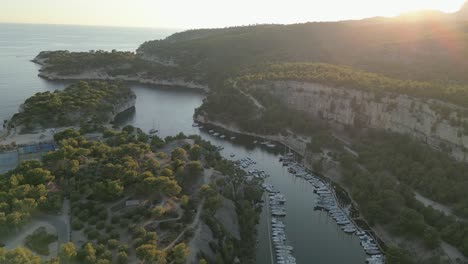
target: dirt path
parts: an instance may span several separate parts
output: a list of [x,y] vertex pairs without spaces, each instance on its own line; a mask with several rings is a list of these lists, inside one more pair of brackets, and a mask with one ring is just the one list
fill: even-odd
[[158,224],[167,222],[171,222],[180,220],[182,216],[182,214],[181,213],[178,217],[174,218],[166,219],[162,220],[158,220],[154,221],[155,220],[149,220],[143,223],[142,226],[145,227],[148,225],[153,224]]
[[[423,196],[419,193],[415,191],[415,199],[419,201],[425,205],[426,207],[428,206],[432,206],[433,208],[442,212],[446,215],[455,217],[456,220],[461,221],[466,221],[466,219],[461,218],[452,213],[452,209],[449,207],[434,201],[428,198]],[[458,263],[457,260],[458,259],[462,260],[463,263],[467,261],[468,260],[458,249],[447,243],[443,241],[441,241],[441,247],[442,249],[451,260],[454,263]]]
[[41,227],[45,227],[48,231],[53,230],[55,231],[55,228],[49,223],[45,221],[32,221],[31,223],[22,228],[19,232],[5,240],[2,242],[5,244],[5,248],[10,250],[24,245],[25,238],[29,235],[31,234],[37,229]]
[[468,260],[459,250],[447,243],[443,241],[441,243],[441,247],[453,263],[460,263],[456,260],[458,259],[462,261],[461,263],[465,263],[468,261]]
[[237,89],[238,91],[247,97],[255,104],[257,108],[262,109],[264,109],[264,106],[259,102],[258,101],[258,100],[251,95],[247,93],[246,93],[240,89]]
[[440,211],[444,213],[445,215],[454,217],[459,221],[466,221],[466,219],[464,219],[453,214],[452,209],[449,207],[434,201],[424,196],[417,192],[415,192],[415,199],[419,201],[425,205],[426,207],[431,206],[435,209]]
[[29,235],[33,233],[36,229],[40,227],[44,227],[51,233],[55,233],[58,237],[57,243],[53,243],[49,257],[44,257],[45,259],[49,259],[57,254],[59,246],[70,241],[70,222],[69,220],[70,204],[69,200],[65,199],[63,203],[62,209],[60,214],[56,215],[48,214],[39,214],[33,217],[31,221],[15,234],[11,235],[3,241],[6,249],[13,249],[24,245],[25,238]]
[[198,226],[199,222],[200,222],[200,218],[204,203],[204,198],[200,203],[197,208],[197,213],[192,223],[188,226],[165,248],[163,249],[166,251],[172,248],[183,236],[186,232],[187,230],[192,229],[193,229]]
[[[195,263],[198,251],[200,250],[199,247],[195,241],[197,236],[199,236],[202,230],[202,225],[196,223],[196,227],[194,231],[194,235],[192,239],[190,241],[188,247],[190,248],[190,252],[188,257],[186,263]],[[211,168],[209,169],[205,169],[204,171],[203,180],[203,184],[207,184],[211,182],[211,177],[215,169]]]

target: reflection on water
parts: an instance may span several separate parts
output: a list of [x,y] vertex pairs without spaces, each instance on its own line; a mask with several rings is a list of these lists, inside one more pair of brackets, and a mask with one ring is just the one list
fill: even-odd
[[163,138],[167,136],[174,135],[180,132],[187,134],[192,134],[197,133],[198,129],[192,127],[194,109],[200,106],[205,95],[199,91],[193,89],[173,87],[156,87],[147,85],[133,84],[130,86],[137,96],[136,100],[135,113],[132,119],[128,119],[123,125],[128,124],[139,127],[146,132],[152,129],[156,129],[159,131],[158,135]]

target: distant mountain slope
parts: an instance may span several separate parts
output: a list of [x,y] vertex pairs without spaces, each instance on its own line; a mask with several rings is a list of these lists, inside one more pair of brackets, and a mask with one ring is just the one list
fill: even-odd
[[468,82],[468,63],[465,59],[468,54],[468,23],[459,19],[467,8],[463,8],[460,12],[452,14],[430,11],[408,14],[395,18],[376,18],[354,21],[311,23],[288,25],[264,25],[216,29],[193,30],[175,34],[164,40],[146,42],[140,46],[138,53],[158,57],[162,59],[169,59],[180,65],[214,77],[228,71],[239,70],[245,67],[264,62],[321,62],[346,65],[399,78],[421,80],[433,80],[447,82]]
[[468,0],[461,8],[457,13],[456,16],[457,14],[457,19],[461,20],[468,21]]

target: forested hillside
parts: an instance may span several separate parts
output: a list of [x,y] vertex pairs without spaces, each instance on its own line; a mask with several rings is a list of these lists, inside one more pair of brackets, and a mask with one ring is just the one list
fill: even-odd
[[317,62],[344,65],[401,79],[424,80],[451,82],[468,82],[468,63],[462,59],[468,52],[468,25],[461,12],[451,15],[426,11],[425,16],[409,14],[396,18],[375,18],[357,21],[330,22],[287,25],[262,25],[221,29],[193,30],[175,34],[164,40],[149,41],[141,45],[137,52],[174,60],[180,66],[195,69],[214,80],[220,74],[241,69],[244,67],[265,62]]
[[38,93],[27,99],[21,107],[20,112],[14,115],[11,120],[9,126],[16,127],[25,132],[28,132],[38,127],[47,128],[57,126],[65,126],[91,124],[101,124],[112,120],[117,114],[134,106],[136,96],[128,87],[120,83],[111,83],[94,81],[90,82],[81,81],[80,83],[73,84],[62,90],[51,92]]
[[396,79],[387,77],[383,75],[369,72],[356,70],[349,67],[338,66],[329,64],[317,63],[283,63],[279,64],[274,64],[258,66],[240,75],[237,80],[241,82],[284,81],[298,81],[318,83],[332,87],[362,90],[378,94],[386,92],[398,94],[404,94],[416,97],[423,98],[437,99],[449,102],[463,106],[468,106],[468,86],[464,85],[435,82],[428,82]]

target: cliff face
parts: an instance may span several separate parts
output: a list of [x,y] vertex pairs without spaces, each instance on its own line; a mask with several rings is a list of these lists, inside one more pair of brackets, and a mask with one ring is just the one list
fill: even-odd
[[[109,109],[109,111],[99,114],[102,114],[106,122],[109,122],[115,119],[116,116],[126,111],[130,110],[134,108],[136,104],[136,96],[137,95],[133,94],[129,96],[124,98],[120,98],[113,106],[112,104],[112,109]],[[80,125],[79,124],[78,120],[87,119],[87,121],[89,121],[94,117],[86,113],[81,111],[76,111],[78,112],[73,112],[67,113],[66,117],[70,120],[76,120],[76,125]]]
[[[110,65],[107,67],[100,67],[84,69],[77,66],[77,73],[60,73],[48,68],[54,64],[49,63],[50,56],[56,52],[50,51],[42,51],[31,61],[40,65],[41,65],[38,76],[48,80],[92,80],[115,81],[135,82],[152,85],[173,86],[177,86],[196,89],[200,89],[205,91],[209,91],[208,85],[206,85],[187,80],[181,77],[169,77],[148,75],[146,71],[139,71],[135,72],[130,69],[131,62]],[[172,59],[164,59],[155,55],[146,54],[142,52],[138,52],[138,57],[142,60],[165,66],[169,68],[174,68],[178,66]],[[126,74],[112,75],[107,72],[111,69],[127,69],[128,67],[130,73]],[[75,60],[80,60],[80,58],[75,58]]]
[[209,91],[208,85],[203,85],[181,79],[170,79],[150,78],[144,77],[139,74],[127,75],[111,76],[105,73],[97,71],[92,71],[80,74],[72,75],[61,75],[51,72],[41,71],[38,76],[48,80],[92,80],[115,81],[136,82],[144,84],[155,85],[170,86],[183,87],[203,90],[205,91]]
[[468,161],[467,149],[468,145],[468,126],[467,109],[450,104],[434,100],[425,100],[404,95],[388,94],[378,94],[351,89],[333,88],[313,83],[306,83],[290,81],[279,81],[253,85],[251,88],[268,90],[282,100],[288,107],[308,113],[335,123],[363,128],[369,128],[382,129],[403,134],[408,134],[425,142],[434,148],[448,150],[458,160]]
[[136,104],[136,95],[133,95],[133,96],[125,100],[123,100],[114,106],[111,114],[109,120],[114,120],[117,115],[121,113],[129,110],[134,108]]

